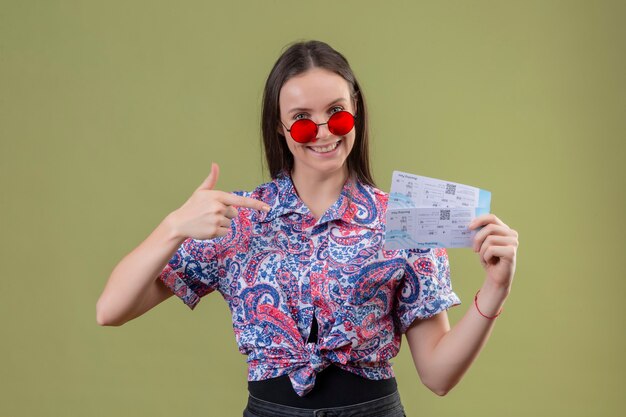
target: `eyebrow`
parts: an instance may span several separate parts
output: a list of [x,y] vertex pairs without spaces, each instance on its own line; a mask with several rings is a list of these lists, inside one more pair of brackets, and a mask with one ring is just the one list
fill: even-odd
[[[294,108],[290,110],[289,109],[288,114],[293,113],[299,111],[309,111],[312,109],[306,108]],[[330,106],[339,102],[346,102],[348,101],[344,98],[340,98],[336,99],[327,105],[326,107],[330,107]]]

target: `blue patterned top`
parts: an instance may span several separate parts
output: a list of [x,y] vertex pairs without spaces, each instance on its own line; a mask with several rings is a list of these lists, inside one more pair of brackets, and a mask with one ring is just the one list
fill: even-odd
[[[352,179],[346,180],[338,200],[317,220],[298,196],[288,173],[282,173],[273,180],[259,186],[252,191],[237,191],[233,194],[262,200],[272,208],[268,213],[238,206],[238,216],[232,219],[230,232],[225,236],[207,240],[186,239],[159,275],[164,284],[190,308],[194,309],[202,297],[216,290],[222,295],[232,314],[233,329],[240,352],[248,357],[248,380],[253,381],[288,375],[296,393],[302,397],[314,387],[316,374],[332,363],[343,369],[370,379],[386,379],[394,376],[391,359],[398,354],[403,334],[416,318],[427,318],[462,302],[452,290],[448,258],[445,248],[382,250],[388,193]],[[314,314],[319,326],[317,343],[307,343]]]

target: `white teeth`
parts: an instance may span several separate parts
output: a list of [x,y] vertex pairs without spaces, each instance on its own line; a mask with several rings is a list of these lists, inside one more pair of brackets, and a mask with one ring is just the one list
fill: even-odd
[[318,147],[314,148],[308,147],[311,149],[316,152],[320,153],[324,153],[329,152],[333,150],[339,145],[340,141],[337,141],[337,142],[333,144],[326,147]]

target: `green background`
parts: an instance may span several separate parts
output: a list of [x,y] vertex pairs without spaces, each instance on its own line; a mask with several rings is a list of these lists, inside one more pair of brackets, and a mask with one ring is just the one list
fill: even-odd
[[[492,192],[492,212],[520,233],[515,282],[488,343],[460,383],[445,397],[437,397],[420,382],[405,341],[394,365],[407,416],[623,416],[625,359],[624,253],[626,90],[626,2],[584,1],[301,2],[272,0],[255,2],[161,1],[0,1],[0,167],[2,238],[0,416],[240,416],[247,397],[245,357],[238,353],[226,303],[217,293],[205,298],[193,313],[174,296],[145,315],[120,327],[101,327],[96,324],[95,304],[113,268],[170,212],[181,206],[209,173],[212,160],[220,164],[219,190],[251,189],[267,179],[260,146],[260,102],[265,78],[284,47],[294,40],[320,39],[346,55],[362,86],[371,112],[373,170],[378,187],[388,192],[393,169],[478,186]],[[468,311],[485,277],[476,254],[467,249],[449,250],[453,288],[464,303],[448,312],[452,326]]]

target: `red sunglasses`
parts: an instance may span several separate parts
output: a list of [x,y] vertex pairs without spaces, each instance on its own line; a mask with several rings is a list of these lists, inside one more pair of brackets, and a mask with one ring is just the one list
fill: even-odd
[[309,119],[300,119],[294,122],[289,130],[281,121],[281,123],[296,142],[302,143],[306,143],[311,141],[315,141],[318,131],[318,126],[327,124],[330,132],[335,135],[339,136],[344,135],[351,131],[354,126],[356,117],[347,111],[339,111],[330,116],[327,122],[318,124]]

